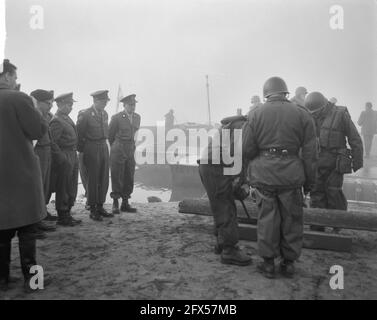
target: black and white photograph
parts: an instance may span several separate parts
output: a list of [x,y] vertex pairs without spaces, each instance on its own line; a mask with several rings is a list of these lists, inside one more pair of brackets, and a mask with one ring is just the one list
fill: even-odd
[[127,305],[136,319],[172,319],[210,316],[222,319],[237,319],[252,300],[377,300],[377,0],[4,0],[0,0],[0,302],[12,300],[124,300],[138,302]]

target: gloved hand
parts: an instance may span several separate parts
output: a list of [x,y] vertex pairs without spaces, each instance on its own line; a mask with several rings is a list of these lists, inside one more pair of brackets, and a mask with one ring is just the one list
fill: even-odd
[[236,199],[242,201],[247,198],[250,194],[250,188],[248,184],[245,184],[241,185],[236,185],[233,189],[233,194]]

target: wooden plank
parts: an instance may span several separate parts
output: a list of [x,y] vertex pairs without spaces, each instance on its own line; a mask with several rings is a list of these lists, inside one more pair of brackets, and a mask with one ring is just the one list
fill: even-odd
[[[350,252],[352,245],[352,238],[347,236],[337,234],[333,234],[320,232],[309,231],[305,231],[304,234],[303,248],[337,251],[342,252]],[[253,241],[257,241],[257,226],[253,225],[239,224],[239,234],[241,240]]]
[[[349,211],[335,210],[315,208],[304,208],[304,224],[311,225],[334,227],[344,229],[348,229],[372,231],[377,231],[377,212],[371,212],[359,210]],[[208,215],[212,215],[210,208],[208,199],[185,199],[179,203],[179,212],[184,213],[188,213]],[[257,208],[256,204],[250,201],[245,202],[248,212],[252,219],[251,220],[247,219],[246,222],[255,222],[257,218]],[[246,216],[242,207],[238,200],[236,201],[237,211],[240,221],[244,221]]]

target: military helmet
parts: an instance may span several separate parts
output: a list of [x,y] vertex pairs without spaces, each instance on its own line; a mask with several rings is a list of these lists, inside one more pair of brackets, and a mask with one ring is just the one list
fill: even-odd
[[287,94],[289,93],[287,86],[285,82],[282,78],[278,77],[270,77],[265,83],[263,89],[263,94],[265,98],[267,98],[272,95],[284,93]]
[[305,103],[305,107],[311,112],[313,112],[325,106],[328,102],[328,101],[321,92],[311,92],[306,96]]

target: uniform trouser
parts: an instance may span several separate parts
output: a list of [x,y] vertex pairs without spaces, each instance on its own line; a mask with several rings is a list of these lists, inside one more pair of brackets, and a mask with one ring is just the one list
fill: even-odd
[[367,156],[371,155],[370,154],[370,153],[372,146],[373,139],[374,135],[363,135],[364,144],[365,154]]
[[85,191],[85,197],[87,197],[87,192],[88,174],[86,166],[85,168],[83,152],[80,152],[79,155],[79,170],[81,181]]
[[301,189],[289,189],[285,190],[273,189],[265,189],[257,188],[256,192],[258,211],[258,224],[257,228],[258,246],[259,255],[264,258],[275,258],[280,255],[283,259],[294,261],[300,256],[303,242],[303,195]]
[[34,150],[37,155],[39,159],[40,166],[42,175],[43,186],[46,204],[48,204],[50,196],[50,185],[51,163],[51,148],[50,146],[46,146],[40,147],[41,146],[36,146]]
[[0,280],[8,281],[9,277],[10,270],[11,250],[11,239],[15,236],[16,232],[19,239],[19,248],[21,264],[21,268],[25,279],[29,279],[32,275],[30,273],[30,268],[36,264],[36,241],[33,235],[34,229],[34,225],[30,225],[22,227],[13,229],[4,230],[0,230]]
[[332,153],[322,152],[319,156],[317,164],[315,184],[310,193],[310,205],[314,208],[325,208],[332,209],[347,210],[347,200],[342,190],[343,180],[343,174],[338,173],[336,170],[336,161],[337,155]]
[[134,143],[123,143],[116,140],[111,147],[110,157],[111,167],[111,174],[112,188],[111,197],[114,199],[129,199],[133,191],[134,185],[135,164],[135,160],[134,155],[135,147]]
[[105,202],[109,184],[109,152],[107,144],[104,142],[87,141],[84,147],[83,156],[83,161],[88,173],[87,190],[87,202],[90,206],[101,205]]
[[57,211],[69,211],[74,204],[76,199],[77,194],[78,174],[78,161],[77,152],[73,150],[62,150],[62,159],[60,163],[56,166],[55,173],[56,177],[55,190],[56,194],[55,205]]
[[237,218],[235,201],[233,194],[232,182],[234,177],[225,175],[223,173],[223,167],[219,165],[214,165],[200,164],[199,169],[201,180],[206,190],[210,203],[211,210],[214,218],[214,233],[217,238],[218,245],[225,247],[231,247],[236,245],[239,239]]

